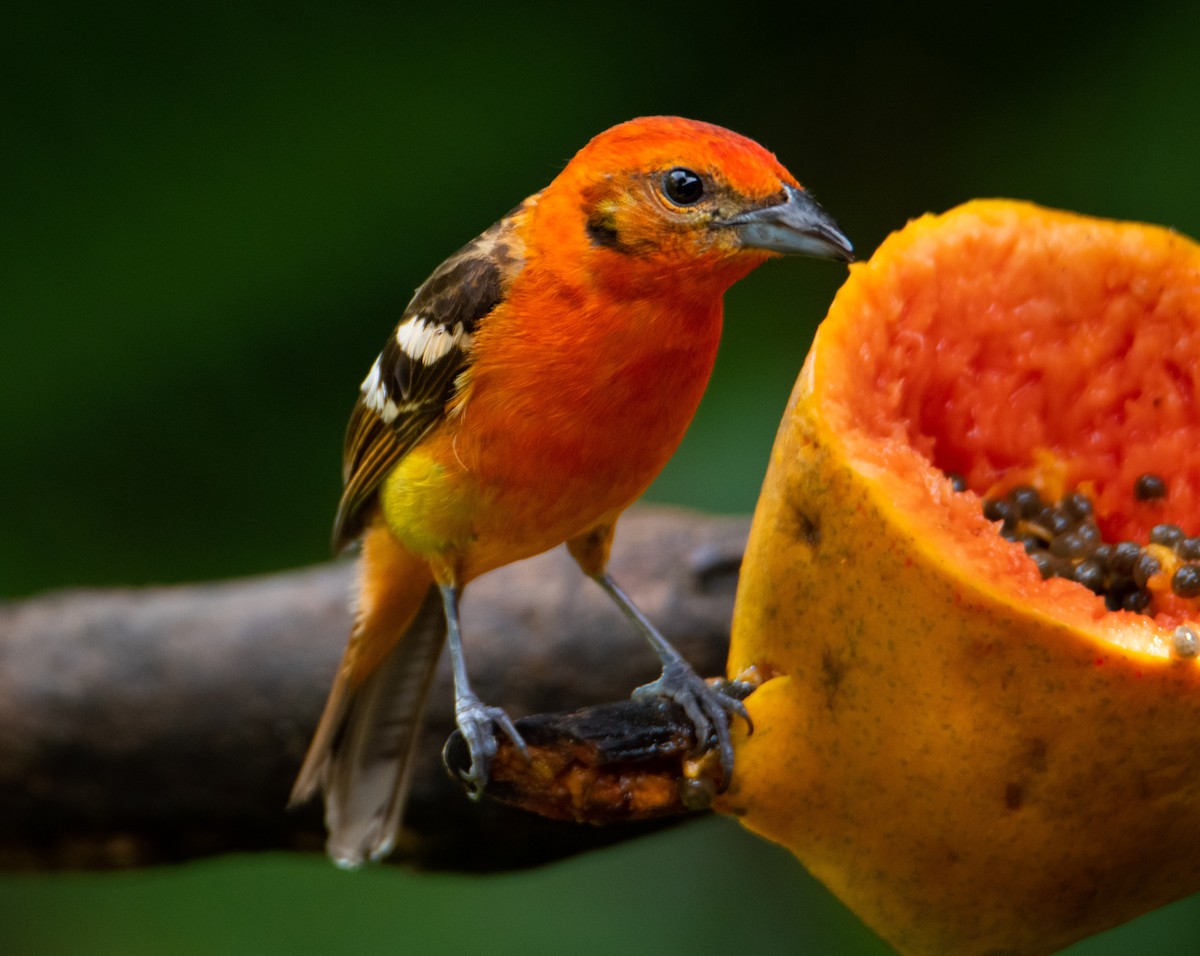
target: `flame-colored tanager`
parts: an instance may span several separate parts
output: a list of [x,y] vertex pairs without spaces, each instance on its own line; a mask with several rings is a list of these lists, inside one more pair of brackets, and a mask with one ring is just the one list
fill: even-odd
[[330,855],[349,867],[389,853],[399,827],[412,748],[435,665],[448,634],[455,683],[457,723],[470,749],[469,785],[482,787],[496,746],[494,726],[524,747],[508,715],[479,701],[467,679],[457,605],[464,584],[490,570],[565,543],[582,570],[603,587],[646,636],[663,663],[662,676],[634,693],[666,695],[682,704],[705,746],[718,748],[726,775],[731,769],[730,721],[745,707],[698,677],[605,572],[616,520],[656,476],[683,437],[711,373],[721,331],[723,292],[767,259],[789,253],[849,260],[851,244],[774,156],[757,143],[720,127],[673,117],[651,117],[621,124],[593,138],[550,183],[440,265],[419,288],[361,386],[344,443],[344,490],[335,523],[335,548],[362,539],[360,584],[353,633],[293,795],[293,803],[324,790]]

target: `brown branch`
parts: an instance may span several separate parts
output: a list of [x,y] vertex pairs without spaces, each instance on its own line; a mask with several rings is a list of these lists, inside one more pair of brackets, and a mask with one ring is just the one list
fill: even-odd
[[[219,852],[276,849],[320,850],[324,839],[318,806],[284,811],[290,785],[316,721],[347,633],[353,563],[342,563],[241,581],[145,589],[61,592],[0,607],[0,869],[121,867],[180,860]],[[516,715],[565,709],[627,696],[631,688],[656,676],[655,658],[607,600],[560,549],[475,581],[464,602],[464,629],[473,681],[481,696]],[[736,575],[748,521],[642,507],[631,512],[620,525],[611,566],[613,573],[702,673],[722,674]],[[644,832],[644,824],[597,828],[548,821],[492,802],[471,803],[440,765],[442,745],[453,728],[451,682],[445,668],[434,690],[402,843],[395,858],[421,867],[466,870],[505,869],[540,863]]]

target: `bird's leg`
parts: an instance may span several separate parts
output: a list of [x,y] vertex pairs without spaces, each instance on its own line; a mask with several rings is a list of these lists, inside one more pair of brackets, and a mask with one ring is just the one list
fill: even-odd
[[742,701],[709,684],[697,674],[687,661],[662,635],[608,574],[604,573],[594,578],[644,635],[662,663],[663,669],[660,678],[633,690],[633,698],[661,696],[671,699],[682,707],[696,730],[698,747],[702,749],[716,744],[720,754],[723,776],[722,787],[726,784],[732,771],[734,759],[730,728],[734,715],[741,716],[752,731],[752,726],[748,712]]
[[684,658],[661,634],[609,575],[606,568],[615,529],[615,516],[567,542],[568,550],[585,574],[597,581],[646,638],[662,663],[662,674],[657,680],[636,689],[632,695],[636,698],[658,696],[667,697],[680,705],[695,728],[698,750],[709,749],[715,745],[719,751],[722,769],[722,789],[728,783],[734,760],[730,729],[734,715],[743,717],[751,731],[752,727],[745,704],[718,687],[710,685],[696,673]]
[[459,619],[459,588],[451,584],[439,584],[447,624],[448,640],[454,678],[456,723],[467,744],[471,759],[469,770],[462,776],[472,796],[477,797],[482,791],[488,780],[491,762],[497,751],[496,735],[493,724],[506,734],[523,754],[527,756],[526,744],[510,718],[503,709],[483,704],[470,687],[465,663]]

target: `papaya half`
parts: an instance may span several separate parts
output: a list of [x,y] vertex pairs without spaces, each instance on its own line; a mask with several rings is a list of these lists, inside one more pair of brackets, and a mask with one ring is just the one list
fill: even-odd
[[[904,954],[1045,954],[1200,889],[1200,622],[1200,599],[1174,590],[1166,572],[1193,566],[1184,552],[1159,542],[1161,526],[1200,535],[1200,246],[1164,228],[1099,220],[1010,201],[979,201],[913,221],[852,270],[816,336],[781,425],[754,519],[737,599],[728,671],[732,678],[756,673],[763,682],[746,700],[756,731],[738,740],[735,780],[717,806],[790,851],[882,937]],[[1048,576],[1027,539],[1008,533],[992,505],[1031,491],[1043,502],[1084,500],[1097,554],[1122,546],[1154,559],[1135,584],[1089,584],[1079,569],[1089,555],[1068,554]],[[1042,529],[1041,545],[1055,547],[1056,533]]]

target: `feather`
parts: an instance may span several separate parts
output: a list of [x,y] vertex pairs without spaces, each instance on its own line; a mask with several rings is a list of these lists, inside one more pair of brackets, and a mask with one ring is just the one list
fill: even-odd
[[341,550],[363,533],[377,489],[394,465],[441,421],[466,378],[476,329],[504,299],[505,291],[523,266],[522,247],[514,228],[515,218],[530,204],[528,200],[440,265],[416,292],[364,381],[348,424],[343,451],[344,488],[333,527],[334,552]]
[[377,860],[389,854],[395,843],[411,776],[413,749],[421,727],[425,702],[445,638],[446,628],[439,592],[432,586],[404,638],[350,695],[339,695],[336,740],[322,773],[326,804],[327,852],[339,866],[356,867],[368,859]]

